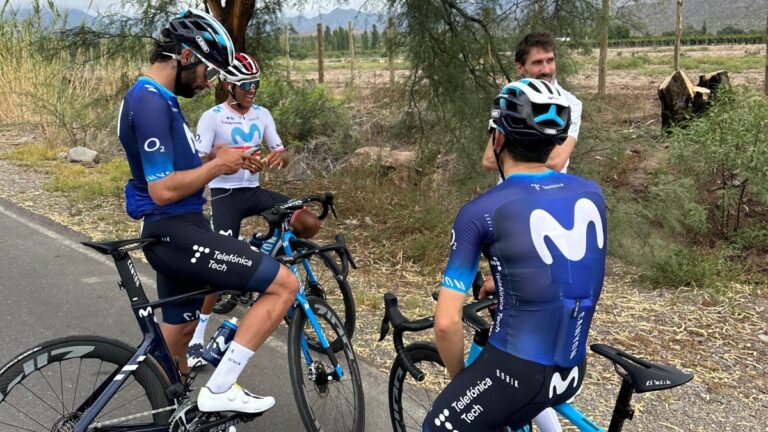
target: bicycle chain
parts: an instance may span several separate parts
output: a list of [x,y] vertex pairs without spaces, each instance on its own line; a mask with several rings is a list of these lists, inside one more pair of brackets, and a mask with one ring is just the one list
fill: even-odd
[[120,423],[137,418],[144,416],[151,415],[166,411],[175,410],[179,406],[175,405],[167,407],[145,412],[119,418],[102,422],[98,422],[94,423],[87,428],[88,432],[102,427]]

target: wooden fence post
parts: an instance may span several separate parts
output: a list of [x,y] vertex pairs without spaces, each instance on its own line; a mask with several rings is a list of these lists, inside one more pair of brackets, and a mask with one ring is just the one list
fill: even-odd
[[322,22],[317,24],[318,56],[318,82],[323,84],[324,80],[324,42]]
[[608,39],[609,18],[610,8],[610,0],[602,0],[601,24],[600,31],[600,48],[599,59],[598,82],[598,96],[604,99],[606,90],[607,59]]
[[674,70],[677,71],[679,70],[680,46],[681,37],[682,33],[682,10],[683,0],[676,0],[676,29],[674,49]]
[[395,49],[395,30],[394,19],[390,16],[388,25],[387,38],[388,42],[387,47],[388,50],[390,85],[395,85],[394,53]]
[[287,27],[286,25],[285,30],[286,47],[287,65],[287,79],[290,83],[291,77],[291,69],[292,65],[290,53],[290,33],[288,25]]
[[350,73],[350,83],[354,82],[355,66],[355,56],[354,41],[352,21],[348,21],[348,41],[350,53],[351,60]]

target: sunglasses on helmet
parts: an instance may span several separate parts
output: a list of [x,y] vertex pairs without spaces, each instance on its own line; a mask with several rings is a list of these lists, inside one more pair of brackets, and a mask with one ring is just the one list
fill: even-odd
[[260,81],[258,80],[253,80],[255,81],[250,81],[242,82],[237,84],[241,91],[248,91],[252,89],[257,90],[259,90],[258,89],[260,85]]

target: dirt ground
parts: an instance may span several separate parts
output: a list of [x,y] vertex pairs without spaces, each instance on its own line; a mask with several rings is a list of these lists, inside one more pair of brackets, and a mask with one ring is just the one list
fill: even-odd
[[[693,383],[668,391],[635,396],[636,417],[625,426],[625,431],[686,431],[735,430],[768,431],[768,293],[765,287],[731,286],[729,297],[715,297],[700,289],[661,290],[642,285],[633,269],[611,259],[603,293],[589,343],[605,343],[652,361],[670,364],[692,371],[695,376]],[[325,234],[344,231],[360,268],[349,275],[358,307],[358,327],[354,340],[355,349],[365,360],[386,374],[394,354],[390,338],[378,343],[382,295],[389,290],[398,294],[410,317],[428,315],[434,307],[428,294],[438,288],[439,274],[428,274],[411,263],[387,264],[377,256],[377,247],[356,242],[355,231],[364,227],[358,221],[342,220],[324,226]],[[133,225],[125,216],[119,227],[101,222],[123,214],[121,200],[106,200],[91,208],[73,208],[62,195],[42,191],[48,177],[44,171],[0,159],[0,196],[95,238],[109,240]],[[585,386],[574,404],[606,429],[620,381],[609,362],[591,353]],[[608,88],[631,101],[639,117],[652,117],[659,113],[654,91],[662,78],[634,75],[631,70],[609,76]],[[0,155],[18,145],[35,141],[38,137],[27,131],[0,127]],[[596,87],[597,77],[593,70],[580,71],[574,92],[581,97],[590,97]],[[762,70],[732,74],[733,82],[762,83]],[[358,82],[383,83],[389,79],[386,71],[364,73]],[[291,188],[319,190],[322,186],[293,184]],[[339,86],[343,85],[342,75],[349,72],[337,70]],[[721,51],[719,46],[703,52],[710,54]],[[420,338],[432,340],[432,334],[422,334]],[[329,82],[337,75],[330,73]],[[397,72],[402,78],[406,72]]]

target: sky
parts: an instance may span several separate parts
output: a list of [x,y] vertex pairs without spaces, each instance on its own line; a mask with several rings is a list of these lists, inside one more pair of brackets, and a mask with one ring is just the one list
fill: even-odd
[[[358,9],[366,0],[348,0],[344,1],[332,0],[309,0],[303,11],[303,15],[309,17],[316,16],[318,11],[319,6],[322,12],[327,12],[337,7],[351,8]],[[121,2],[118,0],[54,0],[54,3],[61,8],[74,8],[83,10],[91,14],[95,14],[97,10],[105,10],[108,6]],[[30,0],[11,0],[11,4],[15,7],[25,7],[30,4]],[[298,15],[300,11],[289,7],[285,12],[287,16],[293,16]],[[47,0],[42,0],[43,4]]]

